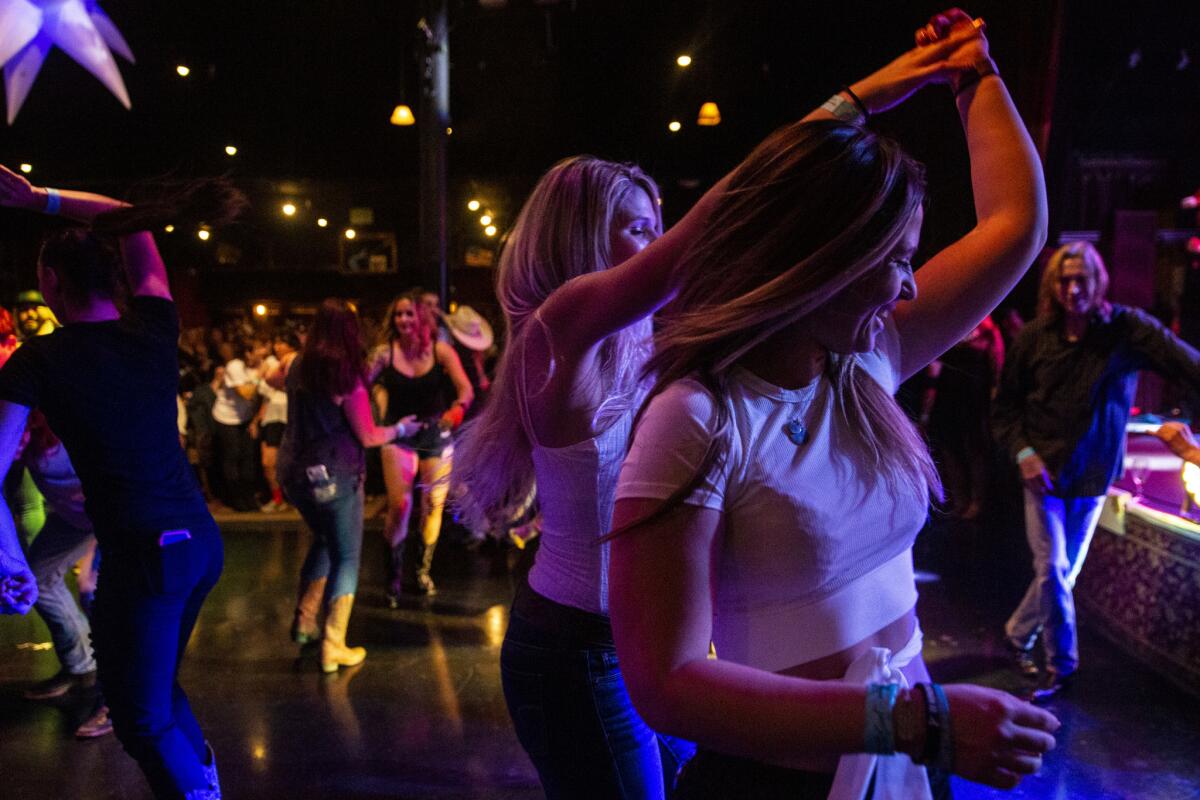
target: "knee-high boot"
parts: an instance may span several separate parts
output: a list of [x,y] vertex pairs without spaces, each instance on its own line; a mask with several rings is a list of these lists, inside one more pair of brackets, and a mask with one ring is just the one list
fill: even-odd
[[390,545],[390,578],[386,595],[386,599],[390,608],[395,609],[399,607],[401,594],[404,586],[404,564],[406,540]]
[[291,637],[296,643],[303,645],[316,641],[320,638],[320,627],[318,623],[318,616],[323,600],[327,579],[323,577],[309,581],[302,581],[299,592],[291,632]]
[[321,650],[321,670],[326,673],[336,672],[340,666],[354,666],[361,663],[366,658],[366,650],[362,647],[348,647],[344,641],[354,600],[354,594],[345,594],[333,599],[328,605]]
[[436,587],[430,575],[431,568],[437,541],[435,540],[431,543],[421,543],[421,561],[416,573],[416,593],[429,596],[435,595],[437,591]]

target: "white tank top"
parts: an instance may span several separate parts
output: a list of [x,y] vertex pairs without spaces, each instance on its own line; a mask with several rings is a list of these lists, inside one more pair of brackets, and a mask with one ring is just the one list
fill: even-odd
[[632,409],[596,437],[558,448],[535,445],[532,452],[542,519],[541,543],[529,579],[530,586],[540,594],[556,602],[594,613],[608,615],[608,572],[610,545],[598,541],[610,531],[617,481],[627,445],[633,413]]

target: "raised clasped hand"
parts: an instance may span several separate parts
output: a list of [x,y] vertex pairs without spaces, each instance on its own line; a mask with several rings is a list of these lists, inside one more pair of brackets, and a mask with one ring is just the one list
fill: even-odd
[[988,45],[981,20],[978,24],[963,12],[958,12],[967,20],[967,24],[945,27],[942,34],[904,53],[885,67],[865,79],[860,94],[873,114],[885,111],[898,105],[928,83],[951,83],[962,73],[988,57]]
[[953,31],[962,29],[968,26],[982,27],[982,20],[976,21],[971,15],[959,8],[955,7],[932,16],[927,24],[916,32],[915,37],[917,46],[927,46],[942,40]]

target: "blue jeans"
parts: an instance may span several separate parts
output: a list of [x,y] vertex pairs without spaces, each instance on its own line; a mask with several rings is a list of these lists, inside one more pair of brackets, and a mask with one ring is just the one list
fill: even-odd
[[[660,800],[670,793],[679,769],[695,750],[692,744],[654,733],[640,718],[629,699],[605,618],[554,603],[523,586],[513,609],[501,654],[501,673],[505,698],[518,738],[537,770],[547,799]],[[570,624],[571,616],[583,617],[582,624]],[[558,630],[545,627],[557,623]]]
[[313,534],[312,543],[301,570],[301,578],[306,581],[328,578],[325,594],[326,602],[343,595],[356,593],[360,566],[363,526],[363,482],[359,476],[333,475],[330,483],[322,487],[313,487],[307,483],[287,482],[283,487],[286,498],[299,512]]
[[177,678],[181,661],[202,604],[219,577],[223,563],[223,549],[218,528],[211,520],[190,528],[191,539],[160,545],[156,537],[135,539],[132,535],[113,543],[100,537],[104,561],[94,605],[93,627],[100,681],[118,740],[144,771],[156,798],[177,798],[208,785],[202,769],[207,753],[203,735]]
[[1023,649],[1031,648],[1041,633],[1048,667],[1063,676],[1074,672],[1078,665],[1077,627],[1072,592],[1102,510],[1104,496],[1064,498],[1036,494],[1025,489],[1026,534],[1032,554],[1035,575],[1023,599],[1006,624],[1006,633],[1013,645]]
[[76,528],[57,514],[51,512],[29,550],[30,568],[37,581],[39,595],[35,606],[49,629],[56,653],[65,672],[76,675],[94,671],[96,666],[91,647],[91,632],[89,623],[66,584],[65,577],[67,570],[85,554],[94,538],[92,530]]

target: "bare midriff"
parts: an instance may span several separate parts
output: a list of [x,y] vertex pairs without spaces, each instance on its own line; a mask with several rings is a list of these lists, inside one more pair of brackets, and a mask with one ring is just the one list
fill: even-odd
[[[907,645],[916,624],[916,609],[911,609],[902,616],[865,639],[852,646],[833,654],[778,671],[779,674],[821,681],[842,679],[850,665],[865,652],[874,647],[886,648],[895,653]],[[838,765],[838,756],[798,756],[787,759],[786,767],[814,772],[834,773]],[[902,669],[909,685],[930,680],[922,657],[918,656]]]

